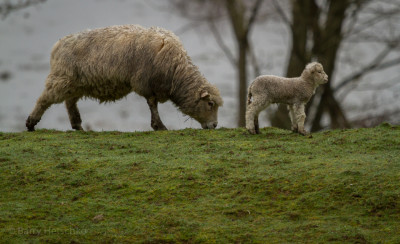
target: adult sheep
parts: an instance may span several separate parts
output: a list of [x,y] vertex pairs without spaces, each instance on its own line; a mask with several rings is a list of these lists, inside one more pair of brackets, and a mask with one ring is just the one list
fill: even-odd
[[180,41],[172,32],[157,27],[147,28],[136,25],[121,25],[86,31],[66,36],[58,41],[53,47],[50,60],[51,69],[46,81],[45,89],[37,101],[35,108],[26,120],[26,126],[29,131],[34,131],[34,127],[40,120],[43,114],[52,104],[65,102],[72,128],[78,130],[82,130],[80,114],[77,107],[77,101],[83,97],[95,98],[101,102],[115,101],[134,91],[146,99],[151,112],[151,127],[155,130],[162,130],[166,129],[159,116],[157,104],[170,100],[185,114],[197,120],[204,129],[214,129],[217,125],[217,118],[218,108],[223,102],[218,89],[207,81],[192,62]]

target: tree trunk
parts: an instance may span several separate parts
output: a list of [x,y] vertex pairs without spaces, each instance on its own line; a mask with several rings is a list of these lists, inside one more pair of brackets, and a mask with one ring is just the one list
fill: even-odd
[[[342,26],[347,8],[350,6],[350,2],[346,0],[342,1],[332,1],[330,3],[327,19],[324,26],[320,27],[318,20],[314,20],[313,27],[312,25],[314,36],[314,43],[312,52],[322,64],[331,81],[334,73],[337,54],[339,48],[342,41]],[[340,104],[335,97],[331,86],[331,82],[325,85],[321,98],[319,105],[318,103],[316,114],[312,122],[311,131],[317,131],[322,129],[321,120],[324,113],[328,112],[330,119],[330,128],[349,128],[350,126]]]
[[244,13],[245,13],[245,6],[241,0],[226,0],[226,7],[228,11],[229,16],[231,20],[232,27],[236,38],[238,51],[237,50],[238,59],[237,57],[238,80],[238,97],[239,101],[238,112],[239,110],[238,119],[238,127],[245,127],[245,118],[247,90],[247,59],[246,61],[248,46],[248,31],[249,31]]
[[[307,10],[309,5],[310,0],[302,0],[296,1],[292,0],[292,13],[293,23],[296,23],[290,26],[292,34],[292,45],[287,68],[286,73],[286,77],[296,77],[300,76],[305,66],[309,61],[306,44],[307,46],[308,23],[307,16],[311,16],[310,15]],[[277,111],[270,117],[271,126],[288,129],[292,128],[286,105],[280,104]]]
[[[345,18],[345,12],[351,4],[349,0],[338,1],[332,0],[328,1],[329,7],[325,23],[321,24],[320,14],[321,10],[316,3],[316,0],[292,0],[292,22],[291,26],[292,36],[292,47],[289,60],[287,72],[287,77],[299,76],[308,62],[315,58],[324,66],[324,69],[332,81],[332,75],[334,74],[336,57],[342,38],[342,25]],[[316,113],[313,119],[309,117],[307,119],[312,121],[312,126],[311,131],[316,131],[322,129],[321,120],[326,111],[330,117],[331,128],[346,128],[350,126],[342,109],[339,102],[335,99],[330,82],[324,86],[320,102],[317,106]],[[290,123],[285,106],[280,106],[278,110],[271,120],[272,125],[289,129]],[[313,103],[313,99],[309,102],[308,107]]]
[[350,125],[345,116],[342,109],[333,95],[332,89],[329,86],[324,89],[321,99],[320,103],[318,105],[316,114],[312,126],[311,131],[318,131],[324,128],[320,124],[324,112],[328,112],[331,119],[330,128],[334,129],[341,128],[349,128]]
[[238,73],[239,71],[238,78],[239,76],[238,82],[239,82],[238,86],[239,108],[238,126],[241,127],[245,127],[245,114],[246,110],[247,92],[247,66],[246,68],[247,60],[246,61],[247,53],[247,40],[243,40],[239,42],[239,46]]

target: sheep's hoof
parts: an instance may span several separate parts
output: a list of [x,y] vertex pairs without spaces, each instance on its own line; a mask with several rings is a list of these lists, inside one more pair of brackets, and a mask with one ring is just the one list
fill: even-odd
[[31,131],[35,131],[34,126],[35,126],[37,122],[35,123],[36,122],[32,120],[30,116],[29,116],[26,121],[26,126],[28,131],[33,132]]
[[249,133],[254,135],[257,134],[256,130],[254,129],[248,129],[248,131]]

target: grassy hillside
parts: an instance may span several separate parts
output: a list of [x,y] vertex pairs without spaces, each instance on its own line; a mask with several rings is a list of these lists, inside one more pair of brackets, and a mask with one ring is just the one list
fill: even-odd
[[243,129],[193,130],[124,133],[120,132],[64,132],[48,130],[40,130],[33,133],[0,133],[0,241],[5,243],[36,242],[85,243],[89,242],[200,243],[205,242],[228,243],[335,242],[339,243],[400,242],[400,127],[384,124],[372,129],[337,130],[315,133],[312,138],[300,136],[289,131],[272,128],[262,129],[262,135],[251,136]]

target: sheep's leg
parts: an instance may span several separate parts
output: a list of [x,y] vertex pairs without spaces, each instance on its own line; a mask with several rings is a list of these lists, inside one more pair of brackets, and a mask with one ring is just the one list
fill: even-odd
[[298,131],[298,127],[295,114],[294,110],[293,105],[288,105],[287,107],[289,111],[289,115],[291,122],[291,129],[292,131],[297,133]]
[[53,104],[60,103],[64,101],[68,96],[70,92],[65,85],[67,80],[66,78],[54,75],[50,73],[46,80],[46,87],[37,101],[35,107],[29,116],[26,121],[26,126],[29,131],[33,131],[36,124],[40,121],[42,116],[47,109]]
[[168,130],[162,122],[159,116],[158,109],[157,107],[158,103],[155,97],[151,97],[146,99],[149,106],[151,113],[151,126],[155,131],[160,130]]
[[72,129],[79,130],[83,130],[82,126],[81,125],[82,121],[80,115],[77,105],[77,102],[79,98],[73,98],[65,100],[65,103],[68,113]]
[[40,121],[42,116],[47,109],[53,104],[55,103],[49,94],[48,90],[46,89],[41,95],[38,99],[35,106],[33,110],[29,116],[26,121],[26,126],[28,130],[28,131],[32,131],[36,130],[34,128],[36,124]]
[[293,106],[298,129],[298,132],[303,135],[307,135],[308,134],[304,128],[304,125],[306,116],[305,112],[305,108],[304,104],[298,104],[300,105],[295,105]]
[[246,111],[246,127],[250,134],[260,134],[259,128],[258,117],[259,113],[269,105],[270,104],[267,104],[265,105],[255,99],[249,104],[247,104]]

